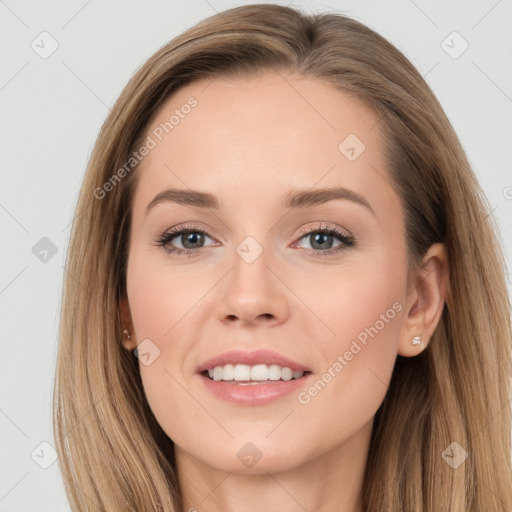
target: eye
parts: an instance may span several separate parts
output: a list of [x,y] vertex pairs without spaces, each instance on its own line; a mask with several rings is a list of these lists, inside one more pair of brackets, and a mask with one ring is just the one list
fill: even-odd
[[[345,248],[355,246],[355,241],[354,237],[334,226],[327,226],[320,223],[318,225],[308,229],[308,228],[303,229],[299,232],[302,236],[298,242],[294,245],[299,244],[303,240],[309,244],[311,248],[306,248],[308,252],[312,252],[316,255],[329,255],[347,249]],[[341,243],[335,244],[336,239]]]
[[[302,236],[293,246],[303,248],[308,252],[314,255],[330,255],[344,250],[355,245],[355,238],[335,226],[328,226],[320,224],[309,228],[303,228],[299,232]],[[203,230],[193,225],[189,225],[170,229],[160,235],[155,245],[161,246],[168,254],[173,253],[177,255],[191,256],[200,253],[203,248],[208,247],[205,245],[206,239],[213,241],[215,246],[215,241]],[[304,247],[301,243],[303,240],[310,245],[310,248]]]
[[186,255],[190,256],[194,253],[198,253],[201,248],[205,247],[205,240],[208,239],[212,240],[207,234],[206,232],[194,226],[185,226],[177,228],[173,228],[161,234],[156,244],[163,247],[166,252]]

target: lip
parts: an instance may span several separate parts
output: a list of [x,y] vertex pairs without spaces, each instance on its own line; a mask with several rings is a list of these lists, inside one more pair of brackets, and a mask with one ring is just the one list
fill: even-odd
[[199,373],[198,377],[203,382],[206,389],[219,399],[241,406],[261,406],[294,393],[296,397],[301,388],[309,386],[314,376],[311,372],[300,378],[287,381],[269,381],[265,384],[246,385],[236,384],[225,381],[214,381]]
[[306,371],[311,372],[311,369],[276,352],[264,349],[261,349],[253,351],[235,350],[228,351],[213,357],[207,360],[196,369],[196,373],[200,373],[218,366],[223,366],[227,364],[245,364],[250,366],[254,366],[258,364],[265,364],[269,365],[276,364],[282,367],[287,367],[294,371]]
[[[296,392],[308,384],[313,376],[312,370],[308,367],[297,362],[276,352],[264,349],[259,349],[254,351],[236,350],[231,350],[210,358],[198,367],[196,372],[208,391],[220,399],[242,406],[252,406],[263,405]],[[225,381],[214,381],[201,373],[217,366],[223,366],[227,364],[244,364],[252,366],[259,364],[265,364],[269,365],[276,364],[282,367],[287,367],[294,371],[301,371],[308,372],[303,377],[286,381],[265,381],[266,383],[247,385]]]

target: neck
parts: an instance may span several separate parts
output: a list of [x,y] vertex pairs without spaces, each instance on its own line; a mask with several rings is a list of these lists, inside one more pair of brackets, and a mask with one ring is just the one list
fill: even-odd
[[307,454],[307,447],[302,447],[301,463],[291,467],[279,467],[265,466],[262,458],[249,473],[239,473],[237,467],[229,472],[218,469],[176,446],[175,451],[180,489],[183,499],[183,512],[256,512],[262,510],[285,510],[289,512],[313,511],[318,512],[362,512],[361,493],[373,421],[371,421],[342,444],[335,447],[326,447],[326,451],[322,452],[320,444],[315,444],[315,450]]

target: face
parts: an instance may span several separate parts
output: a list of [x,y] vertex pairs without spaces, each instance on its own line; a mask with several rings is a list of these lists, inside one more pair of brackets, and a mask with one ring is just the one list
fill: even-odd
[[187,85],[164,104],[147,132],[147,152],[141,164],[133,204],[127,275],[127,303],[123,306],[133,328],[131,349],[137,344],[140,370],[147,399],[159,424],[182,453],[217,469],[240,472],[273,472],[299,467],[317,458],[346,448],[370,432],[373,418],[384,397],[400,345],[408,292],[407,260],[403,212],[384,163],[378,115],[358,101],[320,81],[267,72],[256,78],[228,81],[219,78]]

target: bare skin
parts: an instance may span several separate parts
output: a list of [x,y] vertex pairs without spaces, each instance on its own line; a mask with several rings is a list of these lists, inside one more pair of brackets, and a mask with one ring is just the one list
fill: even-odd
[[[434,244],[415,273],[408,274],[403,213],[398,196],[391,186],[383,157],[378,115],[358,101],[320,81],[268,72],[255,79],[199,81],[184,87],[164,104],[147,133],[165,121],[192,96],[199,102],[144,158],[134,199],[127,277],[128,298],[121,303],[122,319],[132,334],[124,347],[130,351],[147,338],[161,351],[150,365],[139,364],[146,396],[158,422],[175,444],[181,490],[185,498],[184,511],[237,512],[267,510],[360,512],[360,495],[374,415],[384,399],[397,354],[410,357],[422,352],[439,321],[447,291],[447,261],[444,246]],[[224,400],[207,391],[195,368],[208,359],[231,348],[249,351],[261,348],[272,350],[310,367],[313,374],[300,391],[259,406],[241,406]],[[342,186],[364,197],[372,209],[348,199],[336,199],[317,205],[285,209],[283,196],[295,190],[313,190]],[[212,193],[221,202],[218,210],[163,201],[146,210],[153,197],[169,187]],[[190,244],[187,236],[176,235],[167,245],[194,253],[190,256],[168,252],[156,242],[169,228],[191,226],[206,233],[200,245]],[[237,455],[249,441],[262,457],[250,468]],[[250,264],[236,249],[249,236],[256,241],[248,251],[263,250]],[[334,234],[317,241],[325,228],[337,228],[354,242],[351,246]],[[366,145],[362,153],[356,139],[340,151],[339,144],[351,133]],[[415,335],[422,335],[422,345],[410,344]],[[309,389],[320,379],[325,384],[315,391]],[[342,371],[335,363],[343,359]]]

